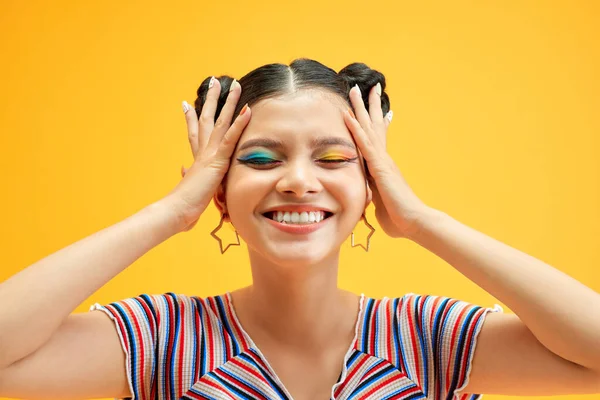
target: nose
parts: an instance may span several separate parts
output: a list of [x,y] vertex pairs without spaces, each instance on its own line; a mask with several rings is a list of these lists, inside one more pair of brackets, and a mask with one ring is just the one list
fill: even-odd
[[290,162],[282,168],[283,173],[276,185],[276,190],[281,193],[289,194],[293,194],[298,197],[302,197],[310,193],[314,194],[319,192],[323,189],[316,173],[315,166],[309,165],[311,164],[299,160],[295,162]]

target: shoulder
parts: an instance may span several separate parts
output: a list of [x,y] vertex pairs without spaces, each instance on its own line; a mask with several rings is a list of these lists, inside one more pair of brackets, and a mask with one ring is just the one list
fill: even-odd
[[126,329],[139,329],[143,327],[153,331],[166,329],[171,330],[176,329],[183,324],[191,324],[197,327],[204,326],[203,321],[207,319],[214,322],[219,322],[223,315],[220,309],[224,309],[227,303],[225,295],[220,295],[205,297],[168,292],[160,294],[141,294],[134,297],[126,298],[103,305],[96,303],[90,307],[89,311],[99,310],[104,312]]

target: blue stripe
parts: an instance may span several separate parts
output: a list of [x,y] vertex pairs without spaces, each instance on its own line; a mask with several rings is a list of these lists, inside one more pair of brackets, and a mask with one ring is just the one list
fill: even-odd
[[197,343],[199,340],[199,336],[202,335],[202,331],[200,331],[196,321],[196,315],[198,312],[198,307],[199,305],[196,298],[192,296],[191,307],[191,316],[194,330],[194,334],[192,338],[193,343],[192,350],[192,354],[190,357],[192,362],[191,371],[192,369],[191,383],[193,384],[197,376],[197,364],[198,362],[196,353],[197,351]]
[[398,315],[397,310],[399,302],[399,298],[394,298],[392,305],[393,314],[392,321],[392,331],[395,348],[394,357],[395,355],[395,365],[402,373],[404,368],[400,364],[400,352],[399,335],[398,330],[399,332],[399,328]]
[[221,296],[215,297],[219,311],[220,319],[223,323],[225,327],[225,329],[229,335],[230,341],[233,346],[233,352],[232,357],[237,356],[240,352],[240,350],[233,331],[231,327],[225,311],[224,304],[223,300]]
[[441,398],[445,386],[445,382],[442,378],[445,373],[444,362],[442,358],[445,349],[441,348],[445,342],[444,339],[446,335],[444,333],[448,325],[447,320],[452,316],[456,303],[452,304],[446,313],[446,317],[442,320],[442,317],[451,298],[444,298],[436,310],[432,310],[435,312],[434,323],[432,332],[431,343],[433,351],[434,367],[439,379],[436,392],[436,397]]
[[224,379],[218,376],[215,371],[208,373],[208,375],[219,382],[223,385],[228,388],[233,392],[245,399],[248,398],[249,394],[230,383]]
[[[369,386],[381,379],[391,374],[395,371],[397,371],[390,363],[389,365],[364,381],[354,389],[352,393],[348,398],[349,400],[356,397],[364,390],[369,388]],[[381,360],[376,363],[373,367],[369,368],[369,371],[387,361]],[[366,376],[368,372],[364,374]]]
[[243,379],[240,375],[236,375],[232,372],[234,371],[229,371],[224,368],[220,368],[221,371],[226,374],[233,379],[238,381],[243,384],[251,388],[256,392],[260,394],[263,398],[267,399],[259,388],[252,384],[248,381]]
[[158,337],[159,332],[158,325],[158,319],[157,315],[159,311],[155,307],[153,303],[153,299],[147,294],[143,294],[139,297],[146,303],[152,314],[154,328],[152,328],[152,325],[149,325],[150,329],[154,329],[154,338],[152,343],[153,351],[152,367],[151,369],[152,373],[152,377],[151,381],[153,385],[156,378],[156,373],[157,363],[160,358],[160,350],[156,344]]
[[170,350],[171,351],[169,363],[170,363],[170,372],[169,376],[170,380],[170,390],[171,398],[177,398],[176,387],[176,379],[177,373],[175,365],[177,344],[179,339],[179,333],[181,326],[179,305],[174,293],[167,293],[171,298],[173,303],[174,317],[175,320],[173,328],[169,333],[174,335],[173,345]]
[[[245,360],[249,363],[256,367],[256,368],[263,376],[268,382],[272,389],[278,394],[280,399],[289,400],[287,396],[273,379],[268,372],[263,369],[252,357],[245,353],[241,353],[238,357]],[[257,358],[261,357],[256,353],[254,349],[250,349]]]
[[127,339],[129,343],[132,383],[135,398],[138,399],[140,398],[137,384],[138,378],[137,374],[138,368],[137,362],[138,358],[137,354],[138,352],[134,338],[134,333],[131,321],[127,313],[123,307],[117,302],[109,304],[114,307],[120,315],[122,321],[123,321],[126,328],[127,335]]
[[363,352],[368,354],[369,353],[368,338],[369,329],[368,322],[370,320],[370,316],[373,303],[373,299],[369,298],[367,302],[367,306],[365,312],[365,316],[363,319],[363,325],[362,346],[360,346],[360,347]]
[[[374,342],[373,354],[377,356],[377,357],[381,357],[383,356],[379,354],[378,353],[378,346],[380,333],[379,326],[378,321],[379,323],[379,317],[381,310],[381,302],[380,300],[379,307],[374,311],[375,315],[375,322],[373,327],[375,339]],[[386,356],[384,355],[383,355],[384,358]]]
[[[425,395],[427,395],[428,381],[429,370],[427,364],[427,352],[422,330],[422,323],[423,315],[420,311],[425,309],[427,305],[427,301],[428,297],[426,296],[417,295],[415,299],[414,306],[414,316],[415,326],[417,330],[417,337],[419,341],[421,351],[421,355],[417,354],[416,358],[421,360],[424,364],[423,368],[424,372],[424,385],[422,382],[421,387],[425,386],[424,387]],[[424,296],[425,300],[421,310],[418,308],[420,303],[420,298]]]
[[394,391],[383,398],[380,400],[387,400],[396,396],[411,389],[417,388],[419,390],[408,397],[404,396],[402,400],[416,399],[420,399],[418,398],[424,399],[426,398],[422,391],[421,390],[413,381],[407,383],[407,384],[395,391]]
[[200,369],[199,378],[205,375],[207,368],[206,364],[207,360],[206,337],[205,333],[206,329],[204,319],[205,318],[204,314],[205,310],[204,306],[200,305],[198,309],[200,314],[199,319],[200,317],[201,330],[202,334],[200,340],[200,356],[199,365]]
[[452,384],[451,384],[447,399],[452,400],[452,394],[457,387],[458,381],[460,375],[461,367],[461,361],[463,354],[464,350],[464,343],[468,334],[468,329],[472,319],[476,313],[481,307],[477,306],[472,307],[460,329],[460,336],[455,357],[455,367],[453,373]]
[[[402,334],[402,330],[398,329],[400,341],[400,351],[399,351],[403,361],[403,363],[406,367],[406,371],[404,371],[409,379],[413,381],[416,380],[412,377],[409,365],[405,356],[407,352],[406,345],[408,344]],[[406,308],[406,312],[411,312],[407,305],[407,303],[411,295],[405,295],[401,304],[401,309],[400,313],[402,313],[402,308]]]

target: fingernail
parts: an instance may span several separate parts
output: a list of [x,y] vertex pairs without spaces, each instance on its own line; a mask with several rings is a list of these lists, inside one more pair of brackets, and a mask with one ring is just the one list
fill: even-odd
[[352,109],[350,108],[348,108],[348,111],[353,119],[356,119],[356,117]]
[[231,84],[229,90],[230,93],[236,86],[236,85],[240,85],[239,84],[236,79],[234,79]]
[[183,101],[182,104],[183,112],[186,113],[191,109],[191,106],[185,101]]
[[358,92],[362,97],[362,93],[357,83],[354,87]]
[[376,92],[380,97],[382,93],[381,87],[381,84],[378,82],[376,86]]
[[213,87],[215,78],[216,77],[212,76],[208,86],[209,89]]
[[389,121],[390,123],[392,120],[393,116],[393,112],[391,109],[386,115],[386,117]]
[[242,115],[247,111],[248,107],[248,104],[245,104],[241,111],[240,110],[240,114],[238,115]]

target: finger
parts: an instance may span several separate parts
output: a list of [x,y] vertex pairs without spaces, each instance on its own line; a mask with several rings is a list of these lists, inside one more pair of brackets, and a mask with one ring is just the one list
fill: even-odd
[[200,151],[205,148],[209,140],[210,135],[214,128],[215,116],[218,105],[218,100],[220,96],[221,88],[219,80],[214,77],[211,77],[211,83],[209,83],[209,88],[206,96],[206,100],[202,107],[201,114],[198,121],[199,128],[198,145]]
[[385,127],[387,131],[387,129],[391,123],[393,116],[393,112],[391,109],[386,115],[384,118]]
[[231,157],[235,149],[239,139],[243,131],[250,120],[252,112],[247,103],[242,109],[231,126],[224,135],[217,149],[217,155],[219,158],[229,160]]
[[371,88],[369,95],[369,113],[371,120],[375,126],[384,126],[384,118],[381,106],[381,85],[379,82]]
[[241,86],[235,79],[231,84],[225,105],[223,107],[215,124],[213,131],[210,135],[208,146],[214,146],[215,143],[219,143],[231,125],[231,121],[239,99],[241,95]]
[[194,108],[189,105],[185,100],[182,103],[183,110],[185,114],[186,122],[187,126],[188,138],[192,151],[194,159],[198,151],[198,119]]
[[364,130],[361,125],[355,117],[351,109],[344,111],[344,120],[358,146],[359,150],[367,161],[368,163],[372,158],[375,150],[371,139]]
[[350,91],[349,96],[357,119],[360,124],[367,132],[372,131],[372,122],[368,112],[365,107],[362,97],[360,89],[356,84]]

